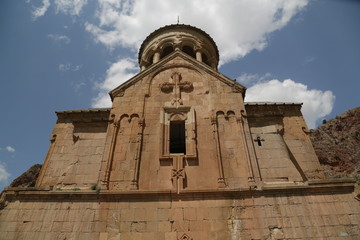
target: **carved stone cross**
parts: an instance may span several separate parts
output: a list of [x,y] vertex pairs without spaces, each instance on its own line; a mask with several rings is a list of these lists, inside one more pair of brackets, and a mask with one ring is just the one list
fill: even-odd
[[176,188],[177,193],[179,194],[181,189],[183,189],[183,183],[185,176],[185,170],[183,166],[183,157],[182,155],[178,155],[173,158],[175,162],[174,165],[175,165],[175,169],[172,169],[172,180]]
[[258,143],[258,146],[262,146],[262,145],[261,141],[265,141],[266,140],[262,139],[258,136],[257,137],[254,141]]
[[160,87],[163,92],[172,92],[175,87],[174,96],[175,97],[171,100],[171,104],[176,106],[174,107],[178,108],[180,106],[178,105],[183,105],[183,102],[181,98],[181,89],[189,91],[190,90],[193,88],[193,84],[192,83],[188,81],[184,81],[180,82],[181,80],[181,74],[177,72],[174,72],[171,76],[172,81],[161,84]]

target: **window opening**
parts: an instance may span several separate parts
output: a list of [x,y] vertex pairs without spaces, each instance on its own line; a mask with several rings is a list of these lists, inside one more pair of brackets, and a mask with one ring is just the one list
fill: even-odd
[[169,46],[165,47],[161,55],[160,59],[161,59],[173,52],[174,50],[172,46]]
[[203,63],[204,63],[210,66],[210,65],[207,55],[206,56],[203,52],[202,55],[202,59]]
[[184,46],[182,49],[182,51],[194,58],[196,59],[196,55],[192,47],[188,46]]
[[174,122],[170,122],[170,153],[182,153],[186,154],[185,125],[185,121],[176,121]]

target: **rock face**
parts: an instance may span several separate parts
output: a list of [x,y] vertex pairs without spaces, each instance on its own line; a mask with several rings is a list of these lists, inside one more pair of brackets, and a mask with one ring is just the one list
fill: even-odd
[[34,187],[40,171],[42,166],[41,164],[36,164],[32,166],[28,169],[28,170],[14,180],[13,181],[10,185],[10,187]]
[[323,166],[326,174],[329,177],[336,177],[349,176],[360,177],[360,107],[359,107],[346,111],[346,112],[328,121],[311,132],[310,136],[314,146],[315,150],[320,162]]

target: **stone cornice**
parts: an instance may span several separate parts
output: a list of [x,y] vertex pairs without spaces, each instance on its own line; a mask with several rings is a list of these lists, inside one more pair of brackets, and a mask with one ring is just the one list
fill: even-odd
[[257,102],[253,102],[251,103],[245,103],[245,107],[247,114],[249,118],[254,117],[262,117],[287,116],[292,115],[292,116],[301,114],[300,109],[301,111],[302,103],[289,103],[281,102],[283,103],[273,102],[263,102],[255,103]]
[[111,108],[103,108],[101,109],[84,109],[78,110],[58,111],[56,113],[58,118],[58,122],[70,121],[73,122],[97,122],[108,121]]
[[161,199],[165,200],[203,199],[233,199],[251,197],[257,197],[273,195],[289,195],[334,194],[353,193],[355,188],[355,180],[351,178],[342,179],[320,180],[311,181],[306,185],[273,185],[264,186],[258,189],[254,188],[244,189],[230,189],[222,188],[214,190],[182,190],[179,194],[175,191],[144,191],[138,190],[119,192],[104,190],[99,191],[93,190],[53,190],[50,188],[13,188],[9,187],[4,190],[1,197],[2,205],[7,201],[22,200],[48,200],[56,201],[60,200],[79,201],[113,201],[125,201],[136,199],[142,201],[152,201]]

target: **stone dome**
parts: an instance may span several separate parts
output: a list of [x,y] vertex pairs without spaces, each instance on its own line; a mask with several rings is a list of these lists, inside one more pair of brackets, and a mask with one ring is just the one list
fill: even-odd
[[185,53],[199,61],[204,63],[216,70],[219,62],[219,54],[218,49],[213,39],[207,33],[200,29],[189,25],[179,24],[169,25],[160,28],[151,33],[143,42],[140,48],[138,59],[141,69],[143,70],[175,51],[181,51]]

